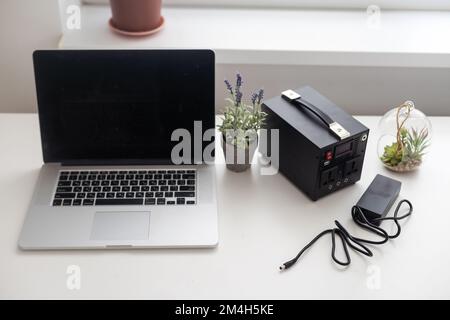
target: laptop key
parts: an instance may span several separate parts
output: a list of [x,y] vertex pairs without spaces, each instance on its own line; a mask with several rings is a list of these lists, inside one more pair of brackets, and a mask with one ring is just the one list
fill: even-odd
[[185,199],[183,198],[177,198],[177,204],[181,205],[185,204]]
[[72,187],[58,187],[56,190],[56,192],[60,193],[63,192],[72,192]]
[[175,201],[171,200],[169,201],[167,201],[167,205],[174,205],[175,203]]
[[145,205],[154,205],[156,203],[156,199],[154,198],[148,198],[146,199],[145,200]]
[[72,203],[72,199],[64,199],[63,202],[63,206],[70,206]]
[[84,200],[83,201],[83,205],[86,206],[90,206],[94,205],[94,199],[86,199]]
[[108,198],[114,198],[115,196],[115,194],[113,193],[107,193],[106,196]]
[[165,192],[165,197],[168,198],[172,198],[173,196],[173,192]]
[[154,193],[152,192],[146,192],[145,195],[146,198],[150,198],[154,197]]
[[97,195],[97,198],[105,198],[105,196],[106,194],[102,192],[101,193],[97,193],[96,197]]
[[60,187],[69,186],[72,184],[68,181],[61,181],[57,183],[59,184],[57,185]]
[[78,192],[76,193],[81,192],[82,192],[82,187],[74,187],[73,190],[73,192]]
[[121,191],[124,192],[130,192],[130,190],[135,191],[133,190],[129,186],[125,186],[121,188]]
[[167,186],[160,186],[160,191],[168,191],[169,189],[169,187]]
[[75,193],[71,192],[73,193],[56,193],[55,195],[55,199],[62,199],[75,198]]
[[151,189],[151,191],[159,191],[159,187],[157,186],[152,186]]
[[101,191],[101,187],[93,187],[92,190],[94,192],[100,192]]
[[82,203],[82,199],[74,199],[72,205],[75,206],[80,206]]
[[63,181],[68,180],[68,176],[61,176],[60,175],[59,180]]
[[146,186],[142,186],[140,189],[140,191],[141,191],[145,192],[150,190],[150,187]]
[[162,198],[158,198],[157,200],[157,204],[160,205],[164,205],[166,201],[166,199]]
[[156,192],[155,195],[155,197],[160,198],[164,196],[164,193],[162,192]]
[[126,193],[121,192],[117,192],[116,194],[116,198],[124,198],[125,194]]
[[178,186],[170,186],[170,191],[178,191]]
[[181,191],[195,191],[195,187],[191,185],[187,186],[180,186],[179,189]]
[[53,206],[61,206],[62,202],[62,200],[60,199],[56,199],[54,200],[53,201]]
[[120,187],[116,186],[114,187],[112,187],[112,191],[116,192],[120,192]]
[[126,194],[126,198],[134,198],[134,192],[127,192]]
[[134,186],[130,189],[134,192],[136,192],[140,191],[140,187],[136,186]]
[[77,198],[78,198],[82,199],[86,197],[86,193],[79,193],[77,194]]
[[95,198],[95,193],[88,193],[87,195],[87,199],[88,198],[90,199]]
[[193,174],[183,174],[182,177],[184,179],[195,179],[195,175]]
[[143,198],[144,197],[144,193],[142,192],[136,192],[136,197],[139,198]]
[[195,180],[187,180],[187,185],[195,185]]
[[185,197],[183,198],[190,197],[195,197],[195,192],[175,192],[175,197]]
[[96,205],[142,205],[143,203],[143,199],[128,199],[122,198],[124,199],[96,199],[95,204]]
[[195,201],[189,200],[191,201],[187,201],[186,204],[191,204],[189,205],[195,204]]

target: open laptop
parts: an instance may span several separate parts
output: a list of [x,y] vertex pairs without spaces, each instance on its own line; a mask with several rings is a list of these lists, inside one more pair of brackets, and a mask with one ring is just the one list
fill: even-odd
[[[186,247],[209,247],[218,244],[218,235],[215,172],[212,162],[214,151],[210,147],[215,135],[205,140],[207,130],[215,128],[214,105],[214,52],[207,50],[52,50],[33,52],[44,165],[41,170],[19,240],[19,247],[23,249],[86,249],[109,248]],[[191,145],[180,149],[181,135],[173,133],[178,129],[191,136]],[[208,148],[209,162],[203,158]]]

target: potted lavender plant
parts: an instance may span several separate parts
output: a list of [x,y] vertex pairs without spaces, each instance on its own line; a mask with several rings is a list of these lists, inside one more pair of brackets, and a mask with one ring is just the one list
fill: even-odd
[[258,131],[263,124],[266,116],[266,112],[260,111],[264,93],[263,88],[251,95],[251,104],[247,104],[242,100],[243,94],[241,90],[242,86],[242,76],[238,73],[236,76],[236,83],[234,88],[229,81],[225,79],[225,85],[231,97],[226,99],[229,104],[225,107],[222,124],[218,127],[222,135],[222,145],[225,157],[227,169],[236,172],[241,172],[250,168],[252,159],[258,145]]

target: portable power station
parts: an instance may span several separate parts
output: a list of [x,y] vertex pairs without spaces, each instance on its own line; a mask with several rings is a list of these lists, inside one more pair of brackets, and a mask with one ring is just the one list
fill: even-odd
[[[363,165],[369,131],[369,129],[328,99],[309,86],[294,90],[286,90],[279,96],[266,100],[262,106],[262,110],[267,113],[264,129],[279,129],[279,157],[278,170],[310,198],[314,200],[353,184],[360,179]],[[271,139],[267,139],[267,150],[261,150],[262,154],[269,158],[273,156],[272,152]]]

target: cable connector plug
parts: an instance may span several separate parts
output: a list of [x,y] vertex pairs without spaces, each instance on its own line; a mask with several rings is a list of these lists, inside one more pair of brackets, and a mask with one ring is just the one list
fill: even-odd
[[287,262],[286,262],[279,267],[279,270],[282,271],[286,270],[293,266],[297,261],[296,259],[293,259],[291,260]]

